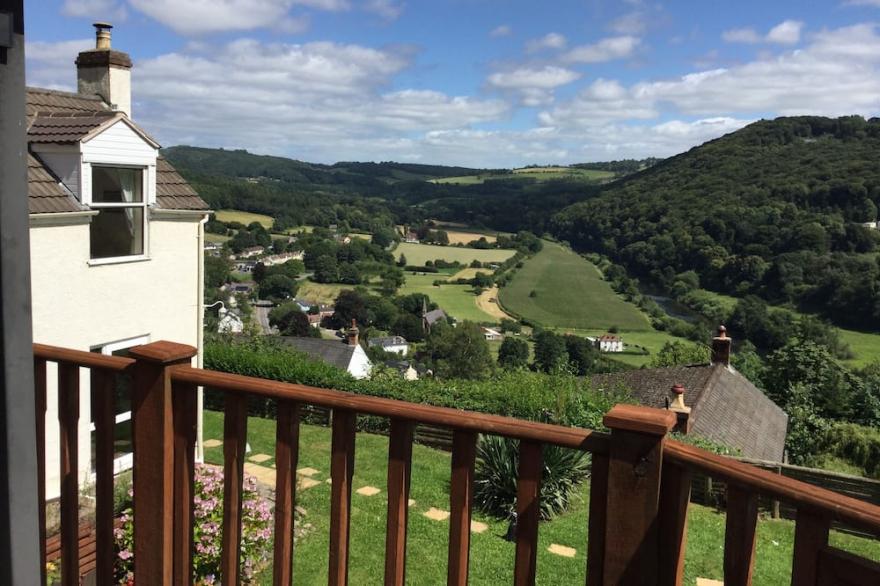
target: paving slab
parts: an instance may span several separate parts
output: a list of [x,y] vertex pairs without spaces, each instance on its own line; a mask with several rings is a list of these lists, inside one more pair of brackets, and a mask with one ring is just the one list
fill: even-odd
[[244,472],[256,478],[258,482],[270,486],[275,486],[276,480],[276,470],[250,462],[246,462],[244,465]]
[[416,503],[417,502],[413,499],[408,499],[408,506],[411,507],[415,505]]
[[470,528],[472,533],[482,533],[488,530],[488,524],[481,522],[472,520]]
[[223,442],[220,440],[214,439],[210,439],[205,441],[204,441],[203,445],[207,448],[213,448],[222,446]]
[[272,459],[272,456],[265,454],[256,454],[249,457],[248,459],[253,462],[260,464],[267,461]]
[[356,493],[365,496],[374,496],[382,491],[378,488],[370,486],[366,486],[356,490]]
[[305,477],[299,480],[299,487],[303,489],[308,489],[315,486],[319,485],[320,481]]
[[432,507],[426,512],[422,515],[433,520],[439,521],[443,521],[449,518],[451,512],[440,510]]
[[297,474],[308,477],[314,476],[314,475],[319,473],[320,471],[316,469],[309,467],[304,467],[306,468],[301,468],[297,470]]
[[723,581],[697,577],[696,582],[696,586],[724,586]]
[[573,558],[576,554],[576,550],[577,549],[558,544],[551,544],[548,548],[548,552],[564,557]]

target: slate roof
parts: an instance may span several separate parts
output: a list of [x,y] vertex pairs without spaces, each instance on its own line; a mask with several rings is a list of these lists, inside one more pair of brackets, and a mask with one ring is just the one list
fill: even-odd
[[437,322],[442,320],[446,320],[446,316],[445,312],[441,309],[436,309],[431,311],[426,312],[423,316],[428,325],[432,325]]
[[280,339],[286,344],[301,352],[308,354],[312,358],[319,360],[341,369],[347,371],[357,346],[352,346],[341,340],[329,340],[314,338],[283,336]]
[[[99,97],[39,88],[27,88],[26,109],[28,121],[28,139],[30,144],[49,143],[68,143],[77,142],[102,125],[124,115],[110,109]],[[34,214],[79,211],[84,209],[53,175],[47,166],[35,155],[29,158],[29,211]],[[172,210],[209,210],[208,206],[165,158],[159,157],[157,161],[156,185],[158,208]],[[58,190],[63,190],[70,202],[62,203]],[[134,128],[148,140],[154,142],[146,133],[132,124]],[[53,182],[46,177],[53,178],[55,186],[49,185]]]
[[408,344],[407,340],[401,336],[389,336],[387,337],[383,337],[369,338],[368,345],[372,347],[377,346],[381,346],[383,349],[391,346],[406,345]]
[[670,389],[675,383],[685,386],[684,402],[692,410],[690,416],[692,420],[691,433],[740,450],[744,457],[782,462],[788,419],[787,414],[746,378],[733,369],[720,364],[712,364],[634,370],[611,374],[592,376],[593,387],[609,391],[628,389],[639,403],[650,407],[665,408],[667,399],[672,400]]

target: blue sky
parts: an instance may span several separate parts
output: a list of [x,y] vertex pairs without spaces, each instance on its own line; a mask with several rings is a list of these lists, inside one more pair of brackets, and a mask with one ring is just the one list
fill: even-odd
[[498,167],[672,155],[761,118],[801,114],[876,116],[880,108],[880,0],[773,1],[681,0],[673,1],[613,0],[535,2],[494,0],[32,0],[26,3],[28,84],[73,90],[76,52],[94,46],[92,20],[113,21],[113,46],[133,57],[133,116],[165,145],[186,144],[240,148],[318,162],[346,160],[388,160]]

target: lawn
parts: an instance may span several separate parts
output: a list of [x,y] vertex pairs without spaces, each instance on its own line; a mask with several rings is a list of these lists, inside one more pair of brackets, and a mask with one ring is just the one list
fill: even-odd
[[266,229],[270,229],[275,221],[271,216],[236,210],[230,210],[218,210],[215,214],[215,219],[222,222],[238,222],[246,226],[255,221],[261,223]]
[[[351,516],[349,583],[354,584],[381,584],[383,574],[386,509],[387,437],[357,433]],[[429,507],[449,511],[448,488],[450,457],[447,453],[414,444],[411,495],[415,502],[410,509],[407,554],[408,584],[441,584],[445,582],[449,522],[428,520],[423,514]],[[310,467],[319,471],[312,476],[319,484],[297,493],[297,505],[306,510],[305,521],[314,529],[297,543],[294,550],[295,584],[327,584],[330,486],[325,481],[329,476],[330,429],[322,427],[301,425],[298,469]],[[580,489],[581,496],[565,514],[540,526],[537,568],[537,584],[583,584],[585,580],[589,493],[585,482]],[[722,579],[725,515],[694,504],[690,509],[685,574],[686,584],[694,585],[696,577]],[[472,534],[469,584],[484,585],[511,583],[514,561],[514,545],[502,539],[507,525],[474,511],[474,519],[488,524],[487,531]],[[793,537],[793,522],[761,520],[757,533],[757,561],[754,578],[755,584],[780,584],[789,582]],[[252,455],[259,454],[274,455],[275,421],[250,417],[248,425],[248,440]],[[880,559],[880,543],[832,532],[831,544],[876,559]],[[204,419],[205,439],[223,439],[223,414],[206,410]],[[552,543],[577,549],[574,558],[561,557],[547,552]],[[222,448],[208,448],[205,452],[206,462],[216,464],[222,463]],[[381,492],[369,497],[354,492],[365,486],[377,487]],[[260,584],[272,584],[270,568],[262,574]],[[262,465],[268,467],[275,463],[271,458]]]
[[207,232],[204,233],[206,242],[222,244],[232,239],[230,236],[223,235]]
[[652,331],[647,317],[634,306],[615,293],[594,265],[568,249],[552,242],[545,242],[543,250],[526,262],[522,269],[518,270],[511,283],[501,290],[500,301],[505,309],[547,327],[607,330],[615,326],[621,331]]
[[407,295],[413,293],[422,293],[428,295],[432,301],[436,302],[446,313],[460,320],[497,323],[498,319],[480,310],[477,305],[477,298],[469,285],[444,284],[437,287],[433,285],[433,281],[446,279],[449,275],[433,274],[419,274],[405,273],[406,282],[399,290],[399,295]]
[[463,264],[470,264],[474,259],[483,263],[500,263],[513,256],[516,251],[499,249],[475,249],[459,247],[409,243],[400,243],[395,250],[395,256],[399,259],[401,255],[405,255],[408,265],[424,266],[425,262],[440,259],[450,262],[458,261]]

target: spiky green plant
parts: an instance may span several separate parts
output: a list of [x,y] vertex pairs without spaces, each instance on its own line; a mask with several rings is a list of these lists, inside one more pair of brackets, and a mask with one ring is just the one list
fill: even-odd
[[[519,441],[495,436],[480,436],[477,448],[477,462],[475,472],[474,501],[482,512],[501,518],[508,518],[516,506]],[[576,487],[589,476],[590,460],[586,452],[545,444],[543,451],[543,467],[540,497],[540,513],[543,520],[550,519],[567,510],[572,498],[576,497]]]

